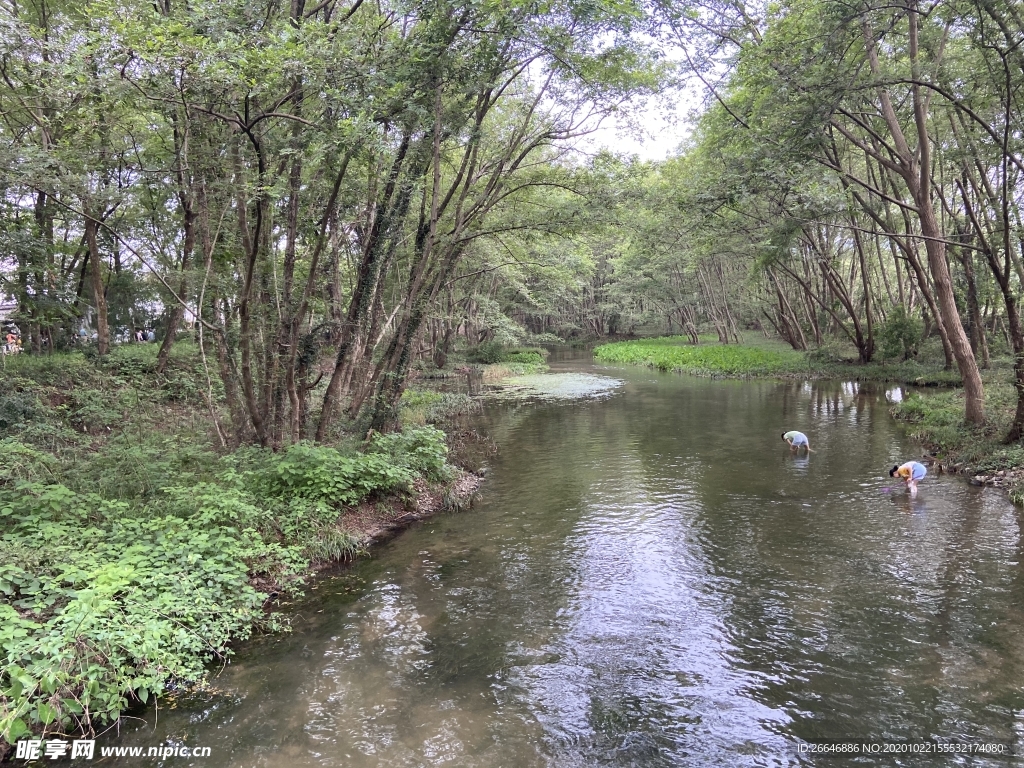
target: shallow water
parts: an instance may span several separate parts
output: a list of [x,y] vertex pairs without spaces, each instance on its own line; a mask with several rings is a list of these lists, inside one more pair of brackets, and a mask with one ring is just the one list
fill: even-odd
[[[799,753],[800,741],[825,738],[998,742],[1024,755],[1024,593],[1020,513],[998,493],[929,474],[913,502],[885,475],[888,467],[921,454],[886,413],[885,391],[850,384],[711,381],[630,368],[595,366],[583,352],[553,363],[554,371],[609,375],[626,383],[598,400],[490,404],[481,418],[501,449],[473,510],[440,517],[411,529],[344,574],[320,583],[309,599],[293,607],[294,633],[254,641],[214,680],[219,693],[147,714],[147,722],[97,744],[210,746],[204,766],[509,766],[567,766],[1008,765],[1011,758],[927,757],[839,761]],[[814,453],[795,458],[778,436],[789,428],[807,432]],[[183,765],[191,761],[169,757],[163,760],[123,759],[123,765]]]

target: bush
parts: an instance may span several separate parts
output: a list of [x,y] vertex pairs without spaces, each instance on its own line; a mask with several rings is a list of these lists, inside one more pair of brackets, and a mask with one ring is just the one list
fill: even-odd
[[422,475],[431,480],[440,481],[448,477],[447,455],[448,451],[445,440],[445,433],[436,427],[426,426],[397,433],[375,436],[368,450],[368,455],[381,454],[388,456],[393,463],[411,473]]
[[[256,585],[296,591],[311,560],[351,558],[359,543],[344,527],[346,508],[374,494],[405,491],[419,474],[438,480],[447,474],[444,434],[432,426],[374,438],[363,453],[302,443],[279,453],[249,447],[219,458],[209,440],[207,410],[222,405],[222,391],[215,386],[212,403],[207,403],[205,378],[194,344],[177,344],[162,378],[154,374],[157,345],[123,345],[102,359],[78,353],[10,358],[0,373],[0,622],[0,740],[12,742],[28,733],[87,732],[175,684],[202,683],[210,657],[227,655],[230,642],[246,637],[256,627],[277,628],[277,620],[264,614],[265,595]],[[451,408],[450,395],[412,393],[408,399],[432,416]]]
[[84,432],[92,434],[111,429],[124,421],[125,411],[131,409],[131,405],[125,408],[120,396],[121,392],[87,388],[78,388],[73,392],[71,409],[69,414],[72,425]]
[[536,345],[544,344],[555,345],[560,345],[565,343],[565,340],[556,334],[548,332],[537,334],[529,334],[524,340],[525,343]]
[[916,356],[923,332],[923,324],[920,319],[909,314],[902,305],[897,305],[888,315],[885,322],[880,327],[878,333],[881,355],[886,359],[893,359],[906,360],[911,357]]
[[534,365],[543,365],[545,361],[544,357],[538,350],[525,349],[509,350],[500,362],[517,364]]
[[430,424],[449,425],[458,417],[464,414],[478,411],[481,407],[480,402],[464,393],[456,393],[419,390],[406,390],[400,403],[400,421],[404,428],[420,427]]
[[258,481],[270,496],[290,497],[323,502],[340,507],[354,505],[372,493],[389,491],[408,486],[414,475],[407,467],[397,464],[381,453],[343,455],[333,448],[305,443],[291,445],[281,456],[268,463],[265,473]]
[[808,359],[815,362],[828,363],[847,362],[856,358],[857,354],[853,345],[847,340],[839,339],[832,336],[825,336],[817,347],[807,352]]
[[434,424],[450,424],[458,417],[468,413],[479,412],[482,407],[480,401],[464,393],[442,393],[441,399],[430,406],[426,413],[426,422]]
[[493,364],[501,362],[505,351],[504,346],[496,342],[488,342],[469,348],[466,352],[466,359],[470,362],[484,364]]
[[112,346],[109,354],[100,359],[101,366],[112,373],[125,379],[140,382],[145,381],[155,368],[158,345],[154,344],[131,343]]
[[88,731],[91,723],[116,719],[130,703],[162,692],[169,679],[196,680],[203,678],[205,662],[210,653],[224,655],[230,638],[244,637],[261,618],[263,597],[249,584],[250,564],[262,561],[286,562],[293,571],[298,564],[278,543],[264,541],[254,528],[225,523],[222,512],[189,517],[153,511],[139,516],[124,502],[110,502],[92,494],[78,494],[60,484],[20,483],[0,497],[0,638],[0,733],[11,743],[31,730]]
[[484,364],[502,364],[507,363],[543,367],[545,363],[545,350],[534,348],[508,348],[497,342],[492,341],[470,348],[466,353],[466,359],[470,362]]
[[438,392],[421,390],[414,390],[406,389],[399,403],[399,420],[403,427],[417,427],[427,425],[428,415],[434,406],[442,400],[442,394]]
[[254,626],[267,623],[261,608],[266,597],[251,584],[254,577],[286,587],[297,584],[310,559],[343,559],[356,553],[359,542],[338,526],[344,509],[376,493],[406,490],[418,474],[438,481],[448,474],[445,434],[432,426],[373,438],[365,453],[344,454],[333,448],[300,442],[280,454],[254,448],[220,460],[171,449],[162,457],[143,455],[141,463],[151,469],[146,482],[128,481],[138,492],[134,501],[118,500],[36,479],[50,474],[54,462],[39,451],[7,439],[0,446],[10,458],[0,483],[0,735],[11,743],[31,731],[70,732],[115,719],[130,705],[160,694],[171,681],[202,681],[209,655],[224,656],[232,640],[246,637]]
[[29,392],[8,390],[0,393],[0,433],[13,431],[38,418],[40,409],[37,398]]
[[3,461],[0,465],[0,487],[20,481],[40,481],[46,479],[52,479],[57,468],[57,462],[52,456],[22,443],[12,438],[0,440],[0,456],[3,456]]

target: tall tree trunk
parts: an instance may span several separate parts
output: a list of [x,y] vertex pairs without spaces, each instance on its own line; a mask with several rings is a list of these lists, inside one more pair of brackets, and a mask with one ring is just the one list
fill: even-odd
[[85,235],[89,256],[89,278],[96,318],[97,341],[99,355],[108,355],[110,343],[105,290],[102,272],[102,260],[99,250],[97,233],[100,222],[93,216],[87,213],[85,220]]
[[917,139],[916,149],[911,149],[899,121],[883,79],[876,42],[865,21],[864,36],[871,72],[880,80],[876,88],[880,103],[882,116],[887,126],[898,162],[889,164],[903,179],[915,203],[935,292],[938,315],[936,320],[945,331],[963,381],[965,400],[965,419],[972,424],[984,423],[984,387],[956,306],[946,254],[944,233],[936,215],[932,197],[931,139],[928,133],[927,107],[919,83],[922,77],[919,59],[917,0],[911,0],[908,6],[909,52],[913,84],[910,88]]

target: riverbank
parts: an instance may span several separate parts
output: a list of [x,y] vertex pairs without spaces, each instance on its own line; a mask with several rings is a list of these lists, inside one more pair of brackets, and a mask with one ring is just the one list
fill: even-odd
[[795,351],[780,342],[760,339],[752,344],[726,346],[714,343],[694,347],[685,336],[625,341],[595,347],[594,358],[602,362],[644,365],[662,370],[700,376],[730,378],[831,379],[885,382],[930,389],[914,392],[891,408],[891,416],[907,424],[912,437],[922,444],[939,471],[965,475],[974,484],[1002,487],[1014,503],[1024,505],[1024,445],[1003,443],[1016,408],[1016,392],[1012,385],[1012,360],[994,359],[985,374],[987,424],[978,429],[963,423],[964,408],[959,373],[942,369],[941,359],[934,355],[911,361],[861,364],[851,360]]
[[1017,443],[1008,445],[1003,441],[1011,425],[1016,405],[1016,391],[1006,377],[993,372],[985,377],[985,395],[986,425],[974,427],[963,422],[964,408],[962,390],[930,392],[926,394],[914,392],[901,402],[894,404],[890,411],[894,418],[907,424],[910,435],[924,446],[939,471],[966,476],[972,484],[994,486],[1004,489],[1015,504],[1024,505],[1024,445]]
[[79,353],[7,359],[0,376],[0,596],[0,743],[11,743],[31,733],[87,733],[117,719],[128,708],[179,686],[204,686],[209,661],[229,657],[232,646],[255,631],[287,630],[287,618],[270,611],[275,598],[299,595],[309,576],[352,559],[373,543],[441,510],[469,505],[480,480],[473,472],[492,446],[456,420],[475,404],[464,394],[411,391],[402,403],[403,432],[323,445],[299,443],[277,453],[249,446],[229,453],[220,446],[208,412],[221,408],[217,390],[207,385],[196,348],[181,343],[164,374],[154,374],[155,345],[125,345],[100,360]]

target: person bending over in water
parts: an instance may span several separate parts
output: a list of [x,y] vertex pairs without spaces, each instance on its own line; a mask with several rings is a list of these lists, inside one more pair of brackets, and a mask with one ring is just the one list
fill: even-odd
[[917,483],[927,475],[927,468],[919,462],[911,461],[899,466],[894,466],[889,472],[890,477],[897,477],[904,479],[912,497],[917,495]]
[[782,434],[782,439],[786,441],[794,451],[798,451],[801,446],[806,447],[809,453],[810,451],[808,439],[804,433],[797,431],[790,431]]

